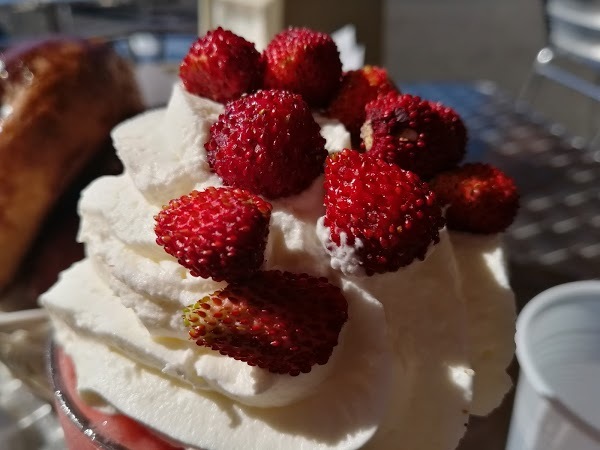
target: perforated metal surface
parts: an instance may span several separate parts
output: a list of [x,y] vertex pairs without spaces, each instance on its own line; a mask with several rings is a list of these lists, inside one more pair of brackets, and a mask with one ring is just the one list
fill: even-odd
[[[583,148],[581,140],[567,136],[563,127],[546,123],[540,116],[528,111],[517,112],[513,101],[497,89],[492,83],[475,84],[430,83],[400,86],[403,91],[446,104],[456,109],[463,118],[469,131],[468,160],[489,162],[501,168],[515,178],[521,193],[521,208],[517,219],[507,232],[506,243],[510,257],[520,267],[543,270],[548,274],[556,274],[556,280],[561,282],[570,279],[600,278],[600,151]],[[557,284],[548,279],[548,285]]]

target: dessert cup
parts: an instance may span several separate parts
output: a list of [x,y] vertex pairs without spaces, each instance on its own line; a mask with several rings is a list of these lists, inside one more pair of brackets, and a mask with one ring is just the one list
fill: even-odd
[[135,421],[121,414],[107,413],[86,404],[77,393],[75,369],[69,357],[57,344],[51,343],[49,353],[49,362],[51,383],[54,391],[54,403],[56,412],[64,432],[65,442],[68,449],[73,450],[92,450],[99,449],[114,450],[131,449],[160,450],[173,450],[182,448],[170,443],[155,432]]
[[[449,450],[457,447],[471,415],[488,415],[512,384],[505,370],[513,356],[514,298],[508,282],[500,235],[476,236],[451,232],[431,217],[432,230],[426,254],[400,270],[360,277],[354,247],[341,243],[342,250],[331,255],[331,230],[324,225],[325,175],[318,175],[300,193],[272,198],[272,212],[261,271],[283,278],[285,273],[323,279],[340,290],[346,300],[348,319],[328,360],[320,360],[307,373],[283,373],[263,369],[193,342],[182,316],[201,299],[222,294],[227,286],[216,276],[200,278],[158,246],[155,218],[163,206],[192,192],[213,192],[225,188],[223,179],[211,168],[207,146],[216,123],[225,119],[224,105],[188,92],[182,83],[175,84],[167,106],[138,115],[115,128],[111,136],[125,170],[121,175],[99,178],[83,191],[79,204],[81,223],[77,239],[85,245],[86,257],[61,274],[59,281],[39,299],[51,317],[57,347],[51,354],[57,406],[70,448],[172,449],[178,447],[216,449],[240,448],[373,449]],[[326,153],[352,152],[350,135],[341,122],[315,116],[306,120],[312,134],[319,124]],[[423,189],[406,179],[393,188],[407,185],[416,196]],[[208,221],[217,229],[219,215]],[[414,227],[404,222],[395,230]],[[424,209],[430,198],[415,207]]]

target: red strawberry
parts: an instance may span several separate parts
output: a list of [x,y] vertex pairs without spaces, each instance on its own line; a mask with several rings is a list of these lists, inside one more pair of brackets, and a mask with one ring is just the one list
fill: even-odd
[[466,151],[467,140],[468,138],[466,128],[462,120],[455,110],[446,106],[439,102],[429,102],[430,105],[440,118],[445,125],[446,128],[454,138],[454,141],[456,145],[455,149],[457,153],[458,164],[461,161]]
[[436,176],[431,183],[432,188],[436,193],[441,204],[447,204],[446,215],[447,224],[451,229],[483,234],[496,233],[503,231],[512,223],[519,207],[519,195],[514,181],[504,173],[491,165],[480,163],[471,163]]
[[413,171],[425,179],[429,179],[435,174],[456,166],[464,156],[466,148],[466,130],[459,116],[450,108],[409,95],[401,95],[391,92],[367,104],[366,109],[366,121],[361,132],[367,151],[373,155],[388,162],[396,164],[402,168]]
[[329,284],[325,278],[315,278],[305,274],[275,271],[259,272],[242,283],[231,283],[226,288],[203,298],[184,310],[184,322],[186,327],[190,328],[189,335],[199,345],[206,346],[223,354],[275,373],[295,375],[309,372],[314,364],[325,364],[338,342],[338,336],[347,318],[347,303],[339,288]]
[[272,199],[298,193],[307,188],[323,170],[323,164],[327,154],[324,147],[325,141],[320,134],[320,128],[313,118],[309,108],[300,95],[284,91],[268,90],[246,96],[227,104],[224,112],[210,130],[210,139],[205,145],[211,167],[223,180],[226,185],[243,188]]
[[365,121],[365,105],[379,96],[393,91],[398,92],[394,84],[389,78],[386,70],[376,66],[366,66],[361,69],[344,73],[339,91],[330,104],[327,111],[328,116],[335,118],[344,124],[351,134],[353,141],[358,142],[360,138],[360,131],[361,127]]
[[187,91],[193,94],[205,97],[215,101],[223,103],[240,97],[243,93],[255,91],[261,87],[264,68],[262,57],[253,44],[229,31],[219,27],[215,31],[210,31],[194,43],[180,65],[180,77]]
[[289,90],[302,95],[308,104],[312,107],[320,107],[326,105],[339,87],[342,73],[340,57],[336,45],[329,35],[304,28],[291,28],[281,32],[275,36],[264,51],[265,66],[264,84],[266,88]]
[[397,166],[358,152],[347,149],[328,158],[325,171],[325,201],[326,213],[323,225],[329,228],[332,242],[328,249],[332,253],[337,253],[344,245],[352,247],[367,275],[394,271],[411,263],[415,258],[423,260],[430,245],[439,242],[439,230],[444,224],[440,208],[428,186],[413,173],[401,169]]
[[166,252],[177,258],[179,263],[190,270],[192,275],[204,278],[212,278],[217,281],[243,278],[259,269],[263,262],[271,210],[271,204],[251,193],[240,189],[210,187],[202,192],[194,191],[170,202],[156,217],[155,232],[157,236],[157,244],[163,246]]

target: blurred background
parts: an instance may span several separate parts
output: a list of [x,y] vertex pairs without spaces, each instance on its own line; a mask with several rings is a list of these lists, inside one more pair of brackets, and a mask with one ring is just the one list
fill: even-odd
[[[515,98],[528,79],[535,56],[546,43],[546,33],[543,0],[448,0],[306,1],[289,1],[283,1],[283,25],[307,25],[330,32],[352,22],[357,26],[358,41],[366,46],[366,62],[384,64],[399,83],[419,81],[456,80],[461,81],[490,80]],[[4,46],[27,37],[56,32],[63,32],[85,36],[105,36],[116,40],[121,51],[137,59],[155,56],[179,59],[200,26],[221,21],[239,22],[235,9],[253,3],[260,6],[277,3],[272,0],[245,1],[189,0],[108,0],[86,1],[52,0],[0,0],[0,45]],[[555,85],[542,83],[534,105],[551,120],[564,124],[572,134],[589,137],[596,125],[589,113],[596,105],[571,91]],[[154,41],[146,35],[130,34],[141,30],[177,34],[179,39],[167,39],[167,43]],[[229,4],[228,11],[214,12],[219,4]],[[590,78],[594,75],[576,67],[582,77]],[[267,35],[277,30],[266,24]],[[594,3],[588,0],[579,3]]]

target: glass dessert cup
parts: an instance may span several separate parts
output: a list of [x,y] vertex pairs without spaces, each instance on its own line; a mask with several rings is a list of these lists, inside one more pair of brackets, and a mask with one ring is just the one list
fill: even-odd
[[49,359],[50,375],[54,396],[54,404],[58,418],[63,429],[67,448],[71,450],[93,450],[98,449],[115,450],[134,449],[155,450],[175,450],[183,447],[169,442],[157,433],[128,417],[121,414],[105,413],[85,403],[77,393],[75,369],[71,359],[60,346],[53,343],[50,346]]

